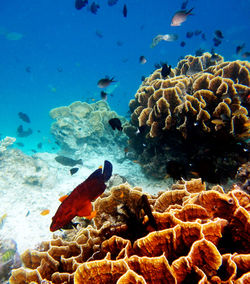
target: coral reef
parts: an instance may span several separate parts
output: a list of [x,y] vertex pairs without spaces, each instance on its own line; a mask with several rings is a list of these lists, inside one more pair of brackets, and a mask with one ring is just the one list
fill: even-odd
[[[38,250],[26,250],[21,257],[25,267],[12,270],[12,275],[9,280],[10,284],[21,283],[41,282],[50,283],[100,283],[228,283],[245,283],[250,276],[250,225],[249,206],[250,196],[240,190],[233,190],[225,194],[221,186],[215,186],[210,190],[206,190],[205,184],[199,179],[188,181],[182,181],[174,185],[171,191],[164,191],[155,196],[143,193],[141,188],[131,188],[127,183],[113,188],[95,201],[95,208],[97,212],[95,220],[95,226],[89,226],[80,230],[66,241],[60,238],[42,243]],[[134,223],[134,217],[141,224],[137,229],[139,234],[137,239],[133,239]],[[152,220],[154,220],[157,230],[152,225]]]
[[78,101],[74,102],[68,106],[64,106],[52,109],[50,113],[51,118],[56,120],[51,127],[51,132],[62,149],[66,152],[74,153],[77,151],[91,151],[103,146],[104,144],[106,148],[111,147],[116,144],[124,144],[126,140],[126,136],[118,131],[113,131],[108,122],[112,118],[119,118],[123,124],[126,120],[115,112],[110,110],[110,108],[106,102],[102,100],[92,104]]
[[[201,56],[187,56],[179,62],[177,66],[167,78],[163,78],[159,69],[145,79],[135,95],[135,99],[130,100],[131,121],[124,126],[124,132],[128,135],[130,145],[129,150],[136,152],[138,160],[146,173],[161,179],[169,172],[168,169],[174,165],[168,166],[168,162],[175,162],[175,173],[179,171],[179,175],[173,176],[174,178],[187,177],[192,172],[210,182],[217,183],[224,182],[224,178],[234,177],[239,166],[249,160],[249,151],[246,141],[250,136],[248,110],[249,112],[250,78],[250,64],[246,61],[223,62],[222,56],[206,53]],[[138,135],[137,128],[143,129]]]
[[51,169],[49,170],[48,166],[45,162],[38,158],[26,155],[21,151],[17,149],[8,149],[4,151],[0,157],[0,185],[2,189],[7,188],[13,188],[13,180],[16,184],[28,186],[36,186],[40,187],[45,186],[49,184],[51,186],[56,181],[53,181],[55,177],[51,173]]
[[17,268],[21,266],[21,262],[19,254],[17,251],[17,246],[14,240],[10,239],[0,239],[0,276],[1,282],[2,284],[5,279],[7,281],[11,274],[11,270],[14,268]]
[[242,164],[239,168],[237,172],[236,178],[239,184],[243,189],[245,191],[249,193],[250,193],[250,162],[246,162],[248,163]]
[[8,137],[8,136],[4,138],[5,139],[0,140],[0,153],[6,151],[7,149],[7,147],[11,146],[16,140],[16,138],[12,137]]

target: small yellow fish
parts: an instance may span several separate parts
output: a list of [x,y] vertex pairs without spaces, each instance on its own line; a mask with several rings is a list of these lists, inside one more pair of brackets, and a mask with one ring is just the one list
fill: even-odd
[[5,222],[7,216],[6,212],[5,215],[4,213],[0,219],[0,228],[1,230]]
[[238,137],[243,138],[249,138],[250,136],[250,132],[248,131],[245,132],[240,134],[239,133]]
[[69,195],[64,195],[60,197],[59,200],[61,202],[63,202],[68,196]]
[[250,121],[246,121],[248,122],[244,123],[244,126],[248,128],[250,127]]
[[224,124],[223,120],[219,119],[213,119],[211,122],[216,125],[224,125]]
[[236,115],[235,116],[243,114],[241,115],[247,115],[248,111],[244,108],[243,107],[239,109],[232,113],[232,115]]
[[9,249],[3,253],[1,257],[1,261],[3,262],[7,262],[15,255],[16,251],[13,249]]
[[190,171],[190,175],[191,174],[196,177],[199,177],[199,173],[195,171]]
[[46,209],[42,211],[41,210],[40,215],[44,216],[49,214],[50,212],[50,210],[48,209]]

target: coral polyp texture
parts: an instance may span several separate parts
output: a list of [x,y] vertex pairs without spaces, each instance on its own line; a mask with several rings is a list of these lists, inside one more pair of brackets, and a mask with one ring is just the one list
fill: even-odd
[[248,283],[250,276],[250,196],[242,190],[232,190],[225,194],[221,186],[215,186],[210,190],[206,190],[206,186],[199,178],[188,181],[183,181],[173,185],[172,191],[163,191],[156,196],[152,196],[143,192],[141,188],[131,188],[127,183],[113,188],[95,201],[95,207],[97,214],[94,220],[95,225],[80,229],[66,241],[59,238],[42,243],[39,250],[26,250],[21,257],[24,267],[12,271],[12,275],[9,280],[10,284],[21,283],[74,283],[79,284],[94,283]]
[[16,138],[12,137],[8,137],[8,136],[4,138],[5,139],[0,140],[0,153],[1,153],[7,150],[7,147],[11,146],[16,140]]
[[123,134],[113,131],[108,122],[111,118],[119,118],[122,122],[126,122],[124,118],[117,115],[117,113],[111,110],[109,106],[105,101],[101,101],[91,104],[84,102],[76,101],[68,106],[64,106],[52,109],[50,113],[51,118],[57,121],[52,123],[51,132],[62,149],[63,150],[73,153],[87,147],[87,145],[91,145],[96,148],[99,145],[107,144],[107,146],[113,143],[122,144],[125,139]]
[[[228,177],[234,177],[238,167],[249,159],[246,140],[250,137],[249,109],[250,101],[250,62],[244,61],[224,62],[222,56],[206,53],[199,57],[187,56],[179,62],[176,68],[164,79],[161,74],[161,69],[157,69],[153,74],[146,78],[129,104],[131,113],[131,121],[125,125],[124,130],[129,137],[130,151],[135,150],[137,159],[147,174],[163,179],[169,168],[177,167],[174,171],[177,178],[182,177],[186,178],[190,172],[194,172],[207,181],[217,183]],[[138,134],[137,128],[144,130]],[[168,162],[174,163],[168,168]]]

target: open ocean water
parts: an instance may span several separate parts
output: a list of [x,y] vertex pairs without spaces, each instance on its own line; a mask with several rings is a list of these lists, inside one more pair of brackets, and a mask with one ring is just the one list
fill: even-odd
[[[0,142],[7,136],[15,137],[16,141],[10,148],[18,148],[23,151],[0,151],[0,231],[0,283],[7,283],[8,274],[13,267],[10,261],[14,254],[18,256],[16,267],[21,265],[18,253],[51,237],[50,226],[51,218],[59,204],[58,198],[71,191],[86,178],[106,159],[113,159],[113,173],[111,164],[107,163],[105,174],[97,170],[107,181],[111,175],[121,183],[127,181],[133,186],[141,186],[145,192],[155,194],[170,188],[173,180],[167,175],[157,180],[154,174],[146,176],[142,170],[142,163],[128,150],[130,141],[118,131],[107,134],[101,143],[102,152],[95,151],[96,140],[92,139],[92,145],[88,145],[81,136],[80,150],[64,146],[65,153],[81,159],[71,166],[69,159],[66,165],[54,159],[60,152],[60,148],[50,132],[50,128],[53,121],[49,115],[51,109],[68,105],[76,101],[94,103],[101,100],[101,90],[97,82],[107,76],[115,81],[108,87],[104,88],[110,108],[130,120],[129,101],[133,98],[143,79],[165,64],[176,67],[178,62],[187,55],[201,55],[205,52],[217,53],[223,56],[226,61],[243,60],[247,61],[250,57],[250,0],[227,1],[205,0],[179,0],[175,1],[159,0],[44,0],[37,1],[23,0],[4,1],[0,0]],[[154,153],[156,171],[160,171],[160,153],[169,151],[167,145],[161,145],[158,156],[157,149],[136,135],[142,131],[136,127],[134,148],[140,144],[141,149],[148,146],[148,152]],[[171,21],[174,15],[181,10],[189,14],[180,26],[172,26]],[[4,252],[2,244],[3,236],[9,238],[11,249]],[[159,34],[174,40],[162,40],[153,47],[152,42]],[[95,199],[99,194],[96,173],[90,184],[96,191]],[[242,154],[249,153],[246,143],[238,143],[238,147],[242,147]],[[18,133],[22,129],[31,133],[22,138]],[[76,4],[88,2],[86,6],[76,10]],[[71,171],[74,166],[76,171],[74,177]],[[249,129],[249,120],[244,124]],[[167,162],[172,158],[171,150]],[[66,157],[59,156],[65,163]],[[107,137],[112,137],[113,141],[109,142]],[[183,161],[177,165],[186,166]],[[8,272],[4,266],[9,263]],[[148,168],[143,168],[150,172],[150,162]],[[176,155],[180,153],[177,146]],[[241,161],[247,160],[246,155]],[[23,113],[22,120],[19,113]],[[207,155],[205,147],[203,152]],[[93,5],[97,7],[95,12]]]
[[[77,11],[74,1],[59,0],[51,1],[47,0],[39,1],[16,0],[12,1],[1,1],[0,6],[0,130],[1,138],[8,136],[16,137],[17,127],[22,123],[25,129],[30,128],[34,131],[31,136],[24,138],[18,138],[18,142],[24,143],[24,151],[30,155],[40,141],[44,143],[43,150],[54,151],[53,139],[50,135],[50,125],[52,121],[48,114],[51,109],[59,106],[66,105],[78,100],[92,102],[100,100],[100,90],[97,86],[97,81],[107,75],[115,78],[116,82],[111,91],[114,96],[108,96],[108,102],[113,110],[117,111],[121,115],[127,115],[129,100],[133,98],[141,82],[141,76],[147,76],[153,72],[155,63],[166,62],[175,67],[180,57],[190,54],[194,54],[199,49],[210,52],[212,48],[228,60],[243,59],[241,54],[236,55],[236,47],[245,43],[242,53],[250,50],[250,22],[249,18],[250,10],[250,1],[246,0],[232,1],[200,1],[196,0],[180,1],[118,0],[114,6],[108,6],[108,0],[96,0],[100,7],[95,14],[91,13],[90,6],[93,1],[89,1],[89,6]],[[170,26],[171,19],[175,12],[181,9],[183,3],[187,10],[194,8],[192,13],[182,25],[174,27]],[[178,40],[171,42],[162,41],[154,48],[149,48],[153,38],[159,34],[174,34],[178,34]],[[213,46],[213,39],[215,30],[220,30],[224,37],[218,47]],[[31,120],[30,124],[22,122],[17,115],[20,111],[28,114]],[[201,30],[207,40],[202,39],[200,35],[187,38],[185,33]],[[139,58],[142,54],[148,61],[144,64],[139,64]],[[127,5],[127,18],[123,14],[123,5]],[[182,41],[187,44],[183,47],[179,46]]]

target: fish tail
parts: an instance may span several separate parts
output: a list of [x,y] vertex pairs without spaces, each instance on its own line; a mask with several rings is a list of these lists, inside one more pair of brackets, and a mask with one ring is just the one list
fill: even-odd
[[83,165],[83,163],[82,159],[79,159],[77,162],[78,164]]
[[104,165],[103,175],[104,179],[105,182],[109,180],[112,175],[112,168],[113,168],[111,163],[109,161],[105,160]]
[[191,13],[194,8],[195,7],[191,8],[190,10],[186,11],[186,13],[184,14],[189,15],[194,15]]

